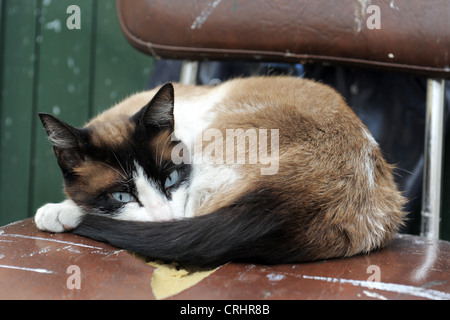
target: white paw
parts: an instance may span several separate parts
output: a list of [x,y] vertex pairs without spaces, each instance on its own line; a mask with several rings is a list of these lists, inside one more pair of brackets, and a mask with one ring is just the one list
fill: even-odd
[[66,200],[62,202],[54,204],[50,203],[43,206],[37,210],[35,217],[35,221],[37,228],[44,231],[55,232],[62,232],[70,230],[76,228],[81,221],[81,219],[84,214],[80,208],[71,200]]

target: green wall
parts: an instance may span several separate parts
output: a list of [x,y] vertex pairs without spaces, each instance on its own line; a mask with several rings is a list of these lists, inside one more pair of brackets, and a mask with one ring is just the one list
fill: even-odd
[[[62,191],[62,178],[49,142],[37,116],[37,112],[49,112],[74,125],[80,126],[92,116],[133,93],[145,89],[155,61],[132,48],[125,39],[118,23],[114,0],[0,0],[0,93],[0,225],[33,216],[37,208],[47,202],[58,202],[64,198]],[[81,29],[67,29],[66,22],[71,15],[66,10],[72,3],[80,7]]]

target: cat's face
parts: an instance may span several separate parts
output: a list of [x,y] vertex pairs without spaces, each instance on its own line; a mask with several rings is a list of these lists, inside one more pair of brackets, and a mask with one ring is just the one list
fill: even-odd
[[75,128],[47,114],[39,115],[52,143],[57,160],[64,177],[66,194],[79,206],[88,213],[112,214],[119,219],[146,220],[166,220],[175,217],[177,202],[184,203],[185,191],[190,169],[188,164],[175,165],[171,160],[172,149],[179,142],[171,140],[174,126],[173,109],[173,87],[169,84],[162,87],[152,100],[138,112],[132,116],[118,115],[108,121],[95,122],[82,129]]

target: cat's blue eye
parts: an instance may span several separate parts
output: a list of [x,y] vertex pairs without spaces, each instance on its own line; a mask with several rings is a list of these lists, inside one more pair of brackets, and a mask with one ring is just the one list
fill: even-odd
[[115,192],[111,194],[112,198],[120,202],[124,203],[135,202],[136,200],[134,196],[129,193],[125,192]]
[[164,188],[169,188],[173,186],[178,182],[179,178],[179,174],[178,170],[173,170],[166,179],[164,184]]

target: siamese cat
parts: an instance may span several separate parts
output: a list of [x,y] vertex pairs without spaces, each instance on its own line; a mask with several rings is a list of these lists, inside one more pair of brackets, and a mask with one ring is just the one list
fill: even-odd
[[39,114],[64,177],[64,191],[69,199],[60,203],[43,205],[36,213],[35,222],[39,229],[52,232],[69,232],[88,237],[159,260],[190,266],[215,266],[231,261],[244,261],[267,264],[293,263],[350,256],[382,248],[391,240],[403,222],[405,200],[394,183],[391,166],[384,159],[377,143],[368,130],[336,91],[325,85],[308,80],[290,77],[254,77],[231,80],[215,87],[166,84],[154,90],[135,94],[94,118],[82,128],[76,128],[48,114]]

